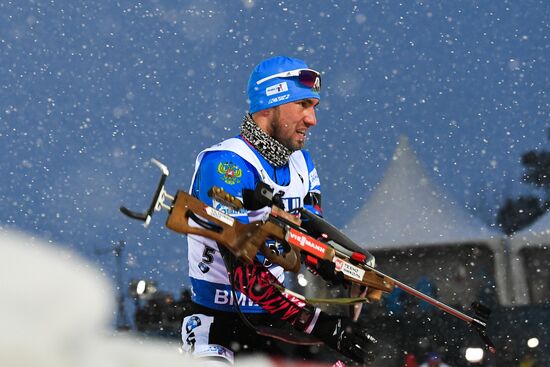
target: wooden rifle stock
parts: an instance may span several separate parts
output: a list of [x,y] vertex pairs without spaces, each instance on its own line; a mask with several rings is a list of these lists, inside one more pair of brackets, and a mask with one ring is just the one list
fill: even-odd
[[[286,270],[297,272],[300,267],[299,254],[293,251],[280,255],[268,248],[264,245],[267,238],[284,238],[284,229],[270,222],[255,222],[244,224],[229,216],[205,204],[201,201],[185,192],[180,190],[175,197],[166,224],[169,229],[179,233],[203,236],[209,238],[226,247],[239,259],[247,263],[252,263],[259,250],[268,260],[280,265]],[[191,224],[189,219],[193,219],[198,225]]]

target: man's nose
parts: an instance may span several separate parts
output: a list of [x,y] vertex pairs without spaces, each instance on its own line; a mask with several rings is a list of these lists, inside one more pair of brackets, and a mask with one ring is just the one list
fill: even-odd
[[315,126],[317,122],[316,117],[316,113],[314,107],[307,109],[305,118],[304,119],[304,123],[309,127]]

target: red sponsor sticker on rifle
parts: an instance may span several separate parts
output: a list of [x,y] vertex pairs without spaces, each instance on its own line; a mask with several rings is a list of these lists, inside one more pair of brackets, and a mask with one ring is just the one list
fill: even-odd
[[291,245],[296,246],[305,251],[311,254],[320,258],[324,258],[327,246],[321,242],[292,228],[290,228],[285,237],[286,241]]

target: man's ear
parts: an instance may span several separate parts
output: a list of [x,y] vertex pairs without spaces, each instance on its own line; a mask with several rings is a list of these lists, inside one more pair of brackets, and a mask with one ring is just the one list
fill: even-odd
[[270,134],[271,130],[270,122],[273,120],[273,115],[275,112],[274,108],[267,108],[269,109],[265,109],[255,112],[252,116],[253,119],[256,123],[262,130],[268,134]]
[[272,115],[274,111],[274,108],[268,108],[266,109],[265,109],[255,112],[252,116],[255,121],[258,121],[258,119],[265,119],[265,118],[269,119]]

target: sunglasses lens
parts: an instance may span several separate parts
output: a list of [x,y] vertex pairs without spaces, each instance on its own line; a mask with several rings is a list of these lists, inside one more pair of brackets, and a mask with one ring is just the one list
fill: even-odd
[[310,70],[301,70],[299,75],[298,78],[300,82],[300,83],[309,88],[312,88],[315,92],[319,92],[321,87],[321,79],[320,74],[314,71]]

